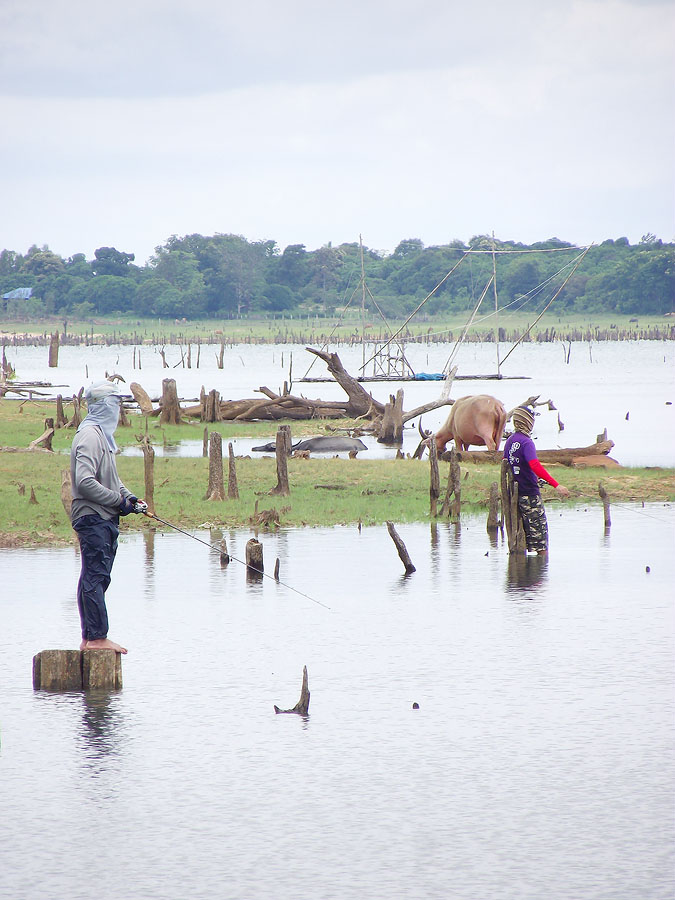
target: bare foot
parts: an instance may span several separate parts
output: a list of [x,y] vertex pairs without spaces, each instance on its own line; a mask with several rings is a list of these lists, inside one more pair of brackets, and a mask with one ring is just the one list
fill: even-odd
[[116,643],[106,638],[104,639],[88,640],[84,640],[80,646],[80,650],[110,649],[122,654],[127,654],[127,649]]

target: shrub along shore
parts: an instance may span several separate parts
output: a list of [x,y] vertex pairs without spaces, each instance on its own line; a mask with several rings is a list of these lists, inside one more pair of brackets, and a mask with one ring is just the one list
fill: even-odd
[[[276,521],[282,527],[353,525],[377,525],[389,520],[400,523],[429,521],[429,466],[426,460],[288,459],[290,497],[270,495],[277,482],[275,458],[236,458],[239,500],[206,501],[209,459],[156,457],[154,467],[156,515],[183,528],[261,528],[261,519]],[[25,449],[43,431],[45,417],[54,417],[54,404],[3,399],[0,407],[0,547],[76,543],[61,497],[62,473],[68,470],[72,429],[57,429],[52,452]],[[601,481],[612,502],[675,503],[675,470],[656,468],[575,469],[551,466],[553,475],[571,489],[572,496],[566,505],[601,504],[597,486]],[[487,515],[490,485],[500,478],[499,466],[487,464],[462,466],[462,511]],[[222,433],[226,471],[228,438],[249,436],[273,438],[277,426],[273,423],[216,423],[208,428]],[[125,485],[140,495],[144,493],[144,458],[119,456],[117,469]],[[148,430],[155,443],[201,438],[202,428],[188,425],[156,427],[154,422]],[[131,427],[118,427],[116,438],[121,448],[135,443],[145,430],[145,418],[131,415]],[[143,516],[132,515],[123,520],[122,531],[135,531],[156,527],[157,523]],[[317,423],[292,423],[294,437],[317,432]],[[440,461],[441,501],[444,496],[449,464]],[[545,489],[544,497],[552,504],[561,504],[552,489]]]

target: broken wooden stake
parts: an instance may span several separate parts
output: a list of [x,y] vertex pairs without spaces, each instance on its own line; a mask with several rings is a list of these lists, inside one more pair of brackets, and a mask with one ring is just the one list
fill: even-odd
[[497,482],[493,482],[490,487],[489,505],[487,523],[487,530],[489,533],[496,532],[499,526],[499,487]]
[[276,453],[277,485],[269,492],[271,495],[290,496],[290,491],[288,477],[287,458],[288,458],[290,439],[290,426],[280,426],[277,432],[276,439]]
[[410,575],[416,571],[416,568],[412,562],[409,555],[405,544],[398,534],[392,521],[387,521],[386,523],[389,534],[395,545],[399,556],[404,566],[406,575]]
[[599,494],[603,502],[604,520],[604,525],[605,529],[611,528],[610,501],[607,492],[602,483],[599,483]]
[[220,542],[220,562],[221,568],[225,568],[229,564],[230,560],[229,554],[227,550],[227,546],[226,539],[223,537]]
[[518,485],[514,480],[510,465],[507,459],[503,459],[501,467],[501,492],[502,512],[507,534],[509,553],[526,553],[526,542],[522,519],[518,507]]
[[307,667],[304,665],[301,693],[300,698],[297,704],[291,709],[283,710],[274,705],[275,714],[298,714],[304,716],[308,716],[308,711],[310,699],[310,693],[308,687],[308,680]]
[[436,442],[432,440],[429,446],[430,476],[430,514],[433,519],[437,514],[437,504],[440,493],[440,478],[439,474],[437,450]]
[[239,499],[238,483],[237,480],[235,458],[233,448],[233,444],[229,441],[228,448],[228,499]]
[[59,341],[59,333],[57,329],[51,336],[49,350],[48,368],[58,367]]

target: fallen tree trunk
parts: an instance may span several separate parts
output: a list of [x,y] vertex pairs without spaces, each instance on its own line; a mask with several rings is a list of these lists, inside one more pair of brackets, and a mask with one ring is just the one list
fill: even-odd
[[[577,460],[581,461],[584,457],[601,456],[608,456],[615,443],[610,440],[603,440],[587,447],[579,448],[564,448],[552,450],[537,450],[537,458],[545,465],[546,463],[564,465],[570,467],[574,466]],[[495,451],[481,450],[483,451],[460,451],[457,455],[460,462],[469,463],[501,463],[504,454],[501,450]],[[445,451],[440,458],[448,462],[451,457],[451,451]]]

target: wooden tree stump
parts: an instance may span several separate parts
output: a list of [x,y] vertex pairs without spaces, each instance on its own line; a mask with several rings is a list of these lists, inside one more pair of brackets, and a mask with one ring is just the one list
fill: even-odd
[[122,686],[122,678],[121,655],[113,650],[101,649],[82,651],[82,686],[84,690],[96,689],[113,690],[120,690]]
[[224,501],[225,498],[222,453],[222,436],[217,432],[211,432],[210,437],[209,462],[209,478],[207,492],[205,499],[216,501]]
[[[451,453],[446,494],[441,511],[441,516],[452,516],[453,520],[458,520],[460,516],[461,504],[461,471],[456,451],[453,446]],[[455,498],[451,505],[451,498]]]
[[56,428],[61,428],[68,424],[68,420],[64,413],[63,400],[62,395],[57,395],[56,404],[57,415],[56,416]]
[[180,424],[182,420],[180,405],[178,399],[176,383],[175,379],[168,378],[163,380],[162,385],[162,391],[160,421],[163,424]]
[[437,516],[437,504],[440,493],[440,480],[438,464],[438,460],[436,442],[432,440],[429,447],[430,475],[430,514],[433,519]]
[[288,455],[288,442],[287,435],[284,430],[285,429],[290,433],[287,426],[282,426],[277,430],[276,441],[276,451],[277,483],[276,487],[269,492],[272,495],[289,496],[290,492],[288,477],[287,461]]
[[398,554],[404,566],[406,575],[410,575],[416,571],[416,568],[411,560],[404,542],[402,540],[398,534],[392,521],[387,521],[386,525],[390,536],[395,544]]
[[301,693],[300,698],[297,704],[291,709],[283,710],[274,705],[275,714],[298,714],[304,716],[308,716],[308,711],[310,699],[310,693],[308,687],[308,680],[307,667],[304,665]]
[[235,458],[233,448],[233,444],[229,441],[228,448],[228,499],[239,499],[238,483],[237,480]]
[[58,367],[59,343],[59,333],[57,329],[51,336],[49,350],[48,366],[51,368]]
[[246,565],[249,573],[260,574],[264,573],[263,544],[253,537],[246,543]]
[[208,435],[208,428],[205,426],[203,434],[203,445],[202,454],[203,458],[208,458],[208,446],[209,442]]
[[38,505],[38,501],[37,501],[33,486],[31,486],[31,490],[29,500],[29,504],[34,505]]
[[381,422],[379,435],[377,441],[381,443],[394,444],[398,444],[402,443],[403,435],[403,402],[404,394],[403,389],[399,389],[395,397],[390,394],[390,401],[385,404]]
[[502,512],[507,533],[509,553],[526,553],[526,542],[524,530],[518,506],[518,487],[514,480],[508,460],[503,459],[501,466],[501,492]]
[[81,408],[83,389],[80,389],[80,391],[77,395],[73,395],[72,401],[73,403],[73,415],[67,427],[77,430],[82,421]]
[[489,534],[497,531],[499,526],[499,486],[497,482],[493,482],[490,487],[489,504],[487,522],[487,530]]
[[224,367],[224,356],[225,346],[224,342],[221,342],[220,351],[216,358],[217,364],[218,369],[222,370]]
[[38,653],[33,659],[33,690],[62,691],[82,690],[81,654],[79,650],[46,650]]
[[204,410],[203,421],[211,423],[223,420],[222,419],[220,408],[220,395],[218,391],[214,389],[205,396],[204,403]]
[[223,537],[220,542],[220,564],[221,568],[225,568],[230,562],[230,557],[227,548],[227,543],[225,538]]

